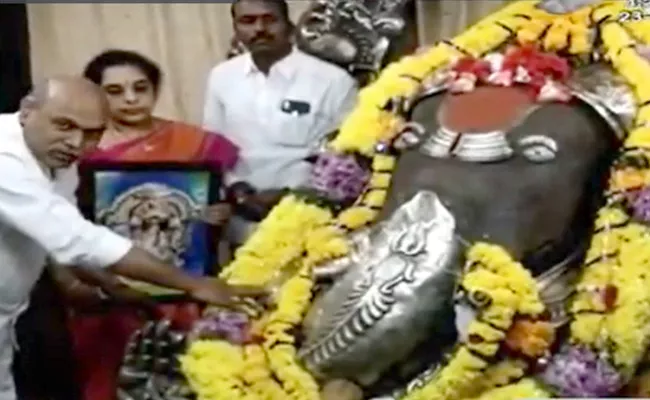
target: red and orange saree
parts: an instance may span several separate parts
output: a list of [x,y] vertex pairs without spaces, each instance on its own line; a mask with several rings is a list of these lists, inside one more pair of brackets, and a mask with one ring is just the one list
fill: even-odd
[[[74,351],[85,400],[114,400],[116,395],[117,375],[128,339],[145,322],[136,310],[121,307],[101,314],[73,314],[70,319],[70,326],[74,344]],[[146,162],[205,162],[222,171],[231,169],[236,163],[238,156],[238,150],[234,144],[218,134],[207,133],[196,127],[178,122],[161,121],[153,131],[143,137],[118,144],[106,149],[98,150],[84,158],[83,162],[103,161]],[[182,329],[188,329],[201,312],[195,303],[173,304],[159,305],[157,311],[166,318],[171,319],[176,326]]]

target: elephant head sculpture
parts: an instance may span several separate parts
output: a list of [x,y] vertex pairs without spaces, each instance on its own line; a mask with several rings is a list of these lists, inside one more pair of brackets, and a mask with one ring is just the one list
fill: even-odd
[[[551,313],[552,322],[564,323],[566,301],[574,287],[570,282],[591,235],[593,215],[600,204],[609,165],[636,111],[632,92],[606,65],[591,60],[588,66],[575,66],[558,87],[542,82],[532,98],[526,85],[501,84],[505,76],[488,74],[494,85],[478,85],[458,69],[453,80],[435,79],[436,74],[450,75],[448,70],[432,71],[432,79],[420,81],[422,91],[414,98],[394,100],[409,122],[392,145],[401,147],[379,223],[350,237],[353,253],[318,270],[329,271],[335,282],[313,305],[304,325],[304,340],[298,342],[300,357],[311,374],[326,382],[345,380],[365,387],[367,396],[387,392],[391,387],[376,387],[381,377],[394,376],[417,385],[411,378],[440,359],[447,347],[464,335],[464,322],[482,299],[454,295],[464,261],[460,249],[466,244],[485,241],[498,245],[532,272],[537,279],[541,298]],[[331,60],[349,65],[356,60],[358,50],[352,42],[322,32],[336,31],[337,16],[349,1],[323,1],[315,4],[323,8],[320,28],[302,31],[302,39],[311,39],[312,53],[337,53]],[[563,14],[593,1],[584,0],[566,1],[551,0],[540,3],[548,12]],[[535,80],[524,71],[515,70],[520,83]],[[349,5],[347,13],[354,19],[356,6]],[[498,56],[488,60],[490,64],[499,64]]]
[[[390,233],[390,221],[425,194],[435,197],[439,208],[450,214],[456,244],[485,241],[500,245],[538,277],[543,297],[559,324],[563,319],[565,302],[572,290],[573,266],[580,262],[590,235],[591,221],[599,205],[609,165],[624,128],[628,126],[635,111],[633,94],[604,65],[597,64],[574,70],[565,87],[565,99],[557,102],[535,101],[523,86],[479,86],[460,93],[447,81],[438,80],[413,102],[408,110],[413,131],[403,134],[419,137],[418,141],[400,155],[381,216],[385,222],[375,227],[366,242],[357,240],[357,254],[348,258],[347,270],[315,304],[311,312],[315,322],[308,320],[305,344],[301,354],[312,372],[326,379],[347,379],[371,388],[388,370],[395,377],[394,365],[416,359],[424,354],[430,361],[420,363],[420,367],[441,356],[447,345],[452,346],[456,336],[447,334],[454,323],[452,299],[454,280],[442,279],[462,270],[462,261],[428,272],[423,278],[396,286],[394,290],[410,290],[411,295],[385,305],[382,316],[372,311],[380,306],[373,294],[387,284],[399,268],[392,258],[400,253],[389,245],[406,231]],[[462,299],[456,302],[457,318],[462,320],[469,303]],[[426,248],[430,256],[445,249],[444,240]],[[411,221],[410,228],[414,228],[431,217],[420,214]],[[419,272],[436,264],[425,261]],[[463,324],[457,320],[459,335]],[[389,255],[378,255],[380,248]],[[418,256],[409,259],[417,263]],[[389,238],[375,239],[387,234]]]
[[[538,277],[543,296],[549,282],[553,283],[544,300],[562,321],[565,300],[573,285],[562,285],[572,277],[571,267],[581,260],[583,245],[589,238],[592,215],[599,204],[602,185],[611,155],[618,145],[620,132],[628,126],[635,111],[631,92],[604,65],[596,64],[574,71],[567,85],[573,95],[567,102],[545,103],[531,102],[529,97],[517,87],[478,87],[469,93],[453,93],[448,84],[434,84],[412,102],[409,111],[411,126],[419,126],[420,142],[400,155],[383,212],[383,221],[353,238],[356,251],[348,260],[347,269],[314,304],[305,324],[305,335],[299,353],[309,370],[326,381],[340,379],[356,382],[366,388],[367,393],[386,393],[386,375],[395,376],[396,367],[400,378],[393,386],[400,386],[442,356],[445,348],[454,344],[457,333],[462,334],[463,312],[471,311],[471,299],[456,299],[453,294],[463,263],[460,249],[467,243],[486,241],[503,246]],[[156,384],[155,375],[167,376],[144,363],[134,364],[130,355],[127,366],[140,372],[123,381],[131,392]],[[146,355],[145,359],[169,359],[165,354]],[[147,342],[143,336],[139,341],[140,347]]]

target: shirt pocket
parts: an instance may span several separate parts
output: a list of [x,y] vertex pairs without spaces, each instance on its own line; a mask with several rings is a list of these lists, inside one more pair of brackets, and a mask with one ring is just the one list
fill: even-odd
[[311,104],[309,112],[305,114],[293,113],[287,112],[282,110],[281,105],[278,105],[277,112],[277,118],[278,128],[274,130],[274,142],[280,145],[295,147],[309,147],[315,144],[326,132],[322,132],[325,128],[326,116],[315,104]]

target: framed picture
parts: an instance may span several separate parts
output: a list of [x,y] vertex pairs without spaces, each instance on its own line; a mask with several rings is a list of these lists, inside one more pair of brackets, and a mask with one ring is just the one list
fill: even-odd
[[[219,232],[212,226],[202,221],[201,217],[206,207],[220,201],[221,176],[206,164],[196,164],[161,162],[132,163],[102,162],[82,163],[79,168],[80,182],[78,195],[80,208],[85,217],[131,239],[157,257],[195,276],[215,275],[217,260],[217,236]],[[179,292],[136,281],[124,280],[129,284],[154,296],[175,297]]]

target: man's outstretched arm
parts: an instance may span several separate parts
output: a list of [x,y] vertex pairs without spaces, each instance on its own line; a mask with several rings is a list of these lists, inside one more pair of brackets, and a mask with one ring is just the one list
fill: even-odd
[[181,270],[158,260],[146,251],[136,246],[129,240],[114,233],[105,227],[96,225],[84,218],[73,204],[47,187],[39,175],[31,172],[21,159],[10,154],[0,153],[0,220],[16,229],[42,246],[57,263],[63,265],[74,265],[92,268],[109,268],[112,272],[135,279],[183,291],[199,300],[215,304],[227,304],[237,296],[259,294],[258,290],[246,288],[233,288],[216,281],[194,277],[186,274]]

